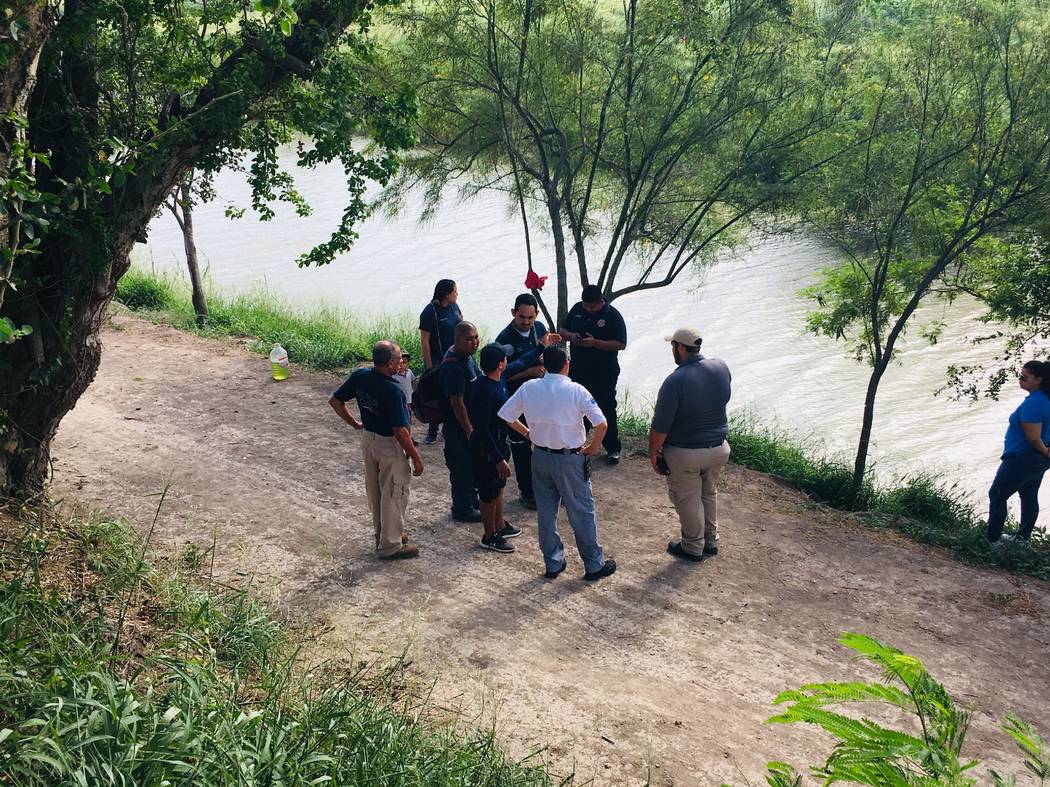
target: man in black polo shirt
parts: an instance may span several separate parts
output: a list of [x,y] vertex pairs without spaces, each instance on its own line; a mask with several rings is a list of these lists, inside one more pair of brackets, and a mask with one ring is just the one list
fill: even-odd
[[682,538],[669,541],[668,550],[673,555],[694,561],[718,554],[717,505],[717,482],[729,458],[727,406],[731,393],[731,374],[725,362],[716,358],[706,358],[699,353],[703,339],[695,328],[680,328],[668,339],[677,368],[666,378],[659,391],[649,438],[650,461],[656,472],[667,476],[669,497],[679,516]]
[[[523,293],[516,297],[512,313],[513,319],[496,338],[496,343],[513,348],[508,363],[513,364],[528,356],[536,360],[526,368],[506,375],[505,379],[508,395],[512,395],[524,382],[542,376],[544,372],[539,352],[544,347],[557,343],[562,339],[556,334],[549,334],[545,325],[538,318],[538,302],[531,293]],[[516,480],[523,505],[535,511],[536,505],[532,482],[531,461],[532,457],[531,442],[513,430],[508,437],[514,466]]]
[[622,447],[618,436],[616,407],[616,389],[619,372],[618,352],[626,348],[627,338],[626,326],[620,312],[605,301],[602,291],[594,284],[583,288],[580,301],[569,310],[560,334],[571,343],[570,378],[588,389],[606,418],[609,425],[603,443],[609,464],[618,464]]
[[449,471],[452,502],[452,519],[463,522],[481,522],[481,515],[477,508],[477,493],[473,477],[469,441],[473,429],[465,402],[471,387],[481,373],[473,357],[479,346],[478,331],[472,323],[464,321],[455,326],[453,344],[440,363],[439,378],[442,396],[444,447],[444,458]]
[[[409,497],[410,477],[423,474],[423,462],[412,440],[406,399],[400,387],[392,378],[400,366],[401,348],[393,341],[380,341],[372,349],[373,369],[356,369],[330,398],[329,404],[344,421],[362,432],[362,449],[366,490],[374,525],[376,554],[383,559],[397,559],[415,557],[419,549],[404,538],[404,521]],[[361,417],[360,421],[351,414],[345,404],[356,398]],[[409,471],[409,458],[413,467]]]

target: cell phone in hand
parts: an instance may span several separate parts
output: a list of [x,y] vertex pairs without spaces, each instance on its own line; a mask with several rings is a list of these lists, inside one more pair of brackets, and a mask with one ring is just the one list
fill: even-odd
[[666,476],[670,475],[670,470],[662,454],[658,454],[655,462],[657,471],[662,475]]

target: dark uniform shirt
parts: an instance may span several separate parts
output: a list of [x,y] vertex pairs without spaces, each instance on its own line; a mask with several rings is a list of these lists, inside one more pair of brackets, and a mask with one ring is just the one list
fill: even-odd
[[333,395],[337,399],[345,403],[352,399],[356,399],[358,404],[364,429],[381,436],[392,436],[395,428],[409,426],[409,417],[405,396],[399,385],[390,378],[372,369],[359,369],[354,371]]
[[[514,326],[512,321],[496,338],[496,343],[508,345],[514,348],[513,354],[508,358],[508,366],[526,357],[532,357],[532,352],[538,347],[542,349],[542,341],[548,332],[543,322],[535,321],[527,335],[523,336]],[[525,380],[507,382],[508,392],[512,394]],[[541,361],[537,360],[528,366],[534,366]],[[519,369],[515,373],[524,369]]]
[[652,423],[653,431],[667,434],[665,444],[682,448],[705,448],[720,445],[726,437],[728,430],[726,407],[731,395],[731,373],[722,359],[698,357],[688,359],[666,378],[659,391]]
[[508,394],[506,384],[483,375],[477,379],[471,387],[466,405],[473,429],[471,441],[481,455],[494,464],[510,458],[510,451],[507,441],[508,429],[506,422],[496,414],[508,399]]
[[461,311],[457,304],[449,304],[443,307],[432,303],[426,306],[420,315],[419,324],[419,330],[428,332],[431,358],[435,364],[440,362],[445,352],[453,346],[455,326],[463,319]]
[[439,380],[442,393],[441,403],[446,427],[462,431],[462,428],[451,407],[450,399],[454,396],[463,397],[465,403],[468,399],[470,390],[476,379],[482,375],[472,355],[461,360],[456,354],[454,348],[450,348],[445,354],[439,370]]
[[[565,318],[565,328],[574,333],[584,333],[596,339],[617,341],[627,343],[627,333],[625,323],[621,314],[616,308],[607,303],[596,314],[587,313],[582,301],[576,303]],[[583,347],[571,345],[572,373],[574,378],[579,374],[615,374],[619,372],[618,351],[601,350],[593,347]]]

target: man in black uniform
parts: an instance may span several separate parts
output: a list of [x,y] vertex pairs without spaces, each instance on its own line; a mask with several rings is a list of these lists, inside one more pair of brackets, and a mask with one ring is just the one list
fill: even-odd
[[[542,362],[538,350],[560,341],[558,334],[549,334],[545,325],[538,320],[538,302],[531,293],[523,293],[516,297],[512,313],[513,319],[496,338],[496,343],[511,347],[512,351],[507,364],[518,362],[531,353],[535,358],[535,363],[530,363],[528,368],[506,375],[505,380],[509,396],[527,381],[543,375]],[[536,505],[532,483],[531,461],[532,457],[531,442],[512,430],[508,438],[513,459],[516,480],[523,504],[526,508],[536,510]]]
[[618,352],[626,348],[627,338],[626,326],[620,312],[605,301],[602,291],[594,284],[583,288],[580,301],[569,310],[560,334],[571,343],[570,377],[589,391],[606,417],[609,426],[603,444],[609,464],[618,464],[622,447],[618,435],[616,409],[616,387],[619,373]]
[[465,321],[457,324],[454,330],[454,342],[441,361],[439,376],[442,398],[444,446],[444,458],[449,471],[452,502],[452,519],[463,522],[481,522],[481,515],[477,508],[477,492],[473,477],[469,441],[473,429],[465,403],[474,382],[481,374],[473,356],[479,345],[478,331],[473,324]]

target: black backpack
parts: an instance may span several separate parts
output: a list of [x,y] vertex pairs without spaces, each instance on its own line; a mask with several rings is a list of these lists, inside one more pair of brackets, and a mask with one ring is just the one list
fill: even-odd
[[442,406],[445,397],[441,389],[439,374],[441,366],[445,363],[454,363],[457,359],[443,358],[442,363],[425,370],[419,378],[416,388],[412,395],[411,408],[417,419],[424,423],[431,424],[442,424],[444,419],[444,413]]

